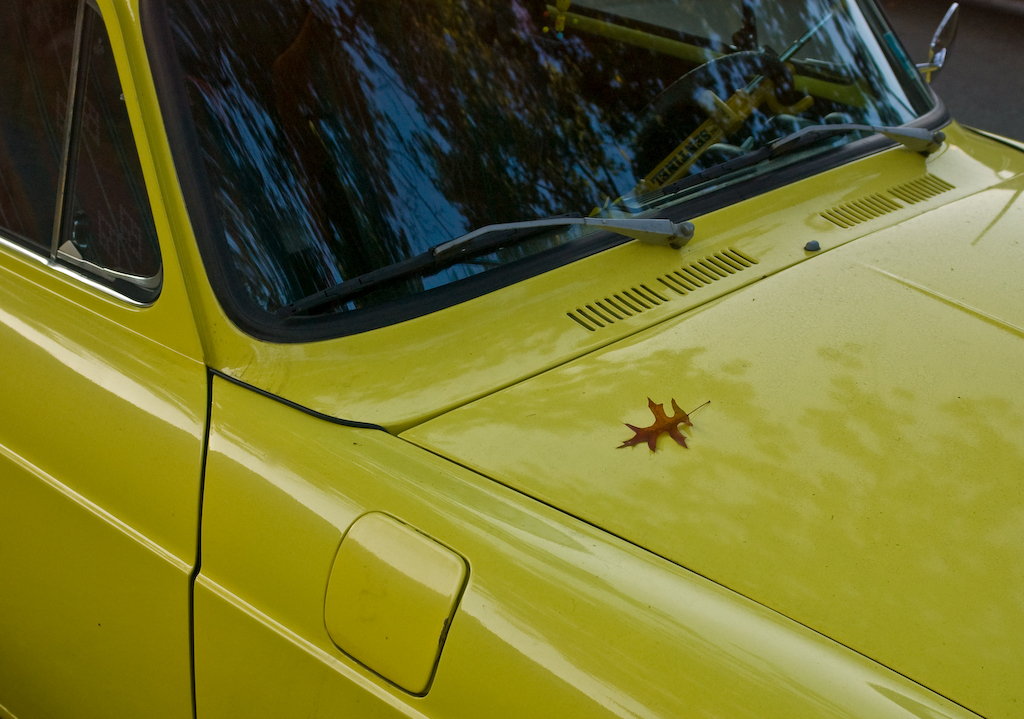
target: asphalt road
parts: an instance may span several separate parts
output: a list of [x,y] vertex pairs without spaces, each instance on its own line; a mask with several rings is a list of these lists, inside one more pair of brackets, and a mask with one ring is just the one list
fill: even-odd
[[[947,56],[947,64],[933,80],[933,87],[960,123],[1024,141],[1024,0],[961,0],[959,31],[955,42]],[[952,0],[880,0],[900,38],[915,62],[926,62],[931,38]]]

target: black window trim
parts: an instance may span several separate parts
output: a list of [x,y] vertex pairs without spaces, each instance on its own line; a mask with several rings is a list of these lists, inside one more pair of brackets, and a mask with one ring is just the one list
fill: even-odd
[[[176,54],[166,0],[140,0],[140,21],[175,169],[206,274],[216,297],[227,316],[240,330],[259,340],[277,343],[299,343],[334,339],[379,329],[423,316],[474,299],[629,241],[621,236],[603,231],[477,275],[378,306],[314,317],[294,316],[282,319],[249,301],[221,239],[225,233],[211,188],[197,132],[192,119],[183,70]],[[775,170],[666,209],[661,215],[677,222],[689,220],[896,146],[895,142],[877,134],[844,145],[811,160]],[[946,106],[928,85],[934,107],[907,126],[938,130],[952,122]]]

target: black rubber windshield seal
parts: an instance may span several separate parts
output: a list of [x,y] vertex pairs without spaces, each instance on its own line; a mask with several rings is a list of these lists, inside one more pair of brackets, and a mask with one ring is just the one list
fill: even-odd
[[341,418],[326,414],[297,403],[233,377],[225,373],[211,368],[209,372],[210,377],[219,378],[229,383],[245,389],[271,400],[318,419],[334,424],[351,428],[373,430],[388,433],[387,429],[379,425]]
[[[632,240],[612,233],[600,232],[448,285],[367,308],[312,317],[294,316],[282,319],[250,301],[225,248],[224,230],[211,188],[192,115],[182,69],[177,56],[165,0],[142,0],[140,9],[142,29],[175,168],[209,283],[228,318],[242,331],[258,339],[278,343],[299,343],[342,337],[382,328],[451,307],[595,254]],[[732,183],[666,209],[661,215],[677,222],[692,219],[892,147],[894,142],[880,135],[851,142],[819,156],[752,177],[747,181]],[[931,91],[934,107],[909,125],[938,131],[950,122],[949,112],[939,98]]]

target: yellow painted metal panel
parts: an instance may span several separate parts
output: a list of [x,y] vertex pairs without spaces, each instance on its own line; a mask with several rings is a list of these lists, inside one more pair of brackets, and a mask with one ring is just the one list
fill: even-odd
[[152,307],[135,307],[5,243],[0,249],[0,431],[0,560],[5,573],[0,598],[0,702],[8,713],[21,719],[61,716],[90,717],[181,717],[192,715],[189,609],[190,574],[197,552],[199,497],[207,386],[205,366],[170,227],[159,192],[136,89],[128,78],[125,39],[138,29],[123,31],[114,20],[127,8],[99,0],[108,29],[149,192],[163,260],[163,290]]
[[[459,305],[394,326],[334,340],[291,345],[260,342],[246,336],[225,319],[206,286],[196,296],[202,306],[212,366],[240,380],[331,416],[380,424],[397,432],[500,388],[556,366],[800,262],[814,258],[803,246],[816,239],[826,251],[982,190],[1024,171],[1024,155],[1007,154],[1006,147],[953,127],[946,128],[950,141],[942,150],[926,158],[904,149],[893,149],[694,219],[698,235],[680,251],[632,242]],[[757,270],[729,276],[690,296],[680,298],[670,292],[666,302],[595,333],[584,331],[565,314],[641,284],[656,288],[657,277],[731,247],[758,259]],[[930,174],[955,188],[917,203],[900,203],[899,210],[843,230],[819,215],[830,207],[919,180]]]
[[[632,545],[425,452],[383,432],[337,426],[217,378],[204,516],[204,560],[196,597],[197,700],[199,716],[487,716],[491,717],[640,716],[728,716],[910,719],[923,716],[967,718],[965,711],[857,654],[781,616]],[[325,592],[341,537],[359,516],[383,509],[457,551],[473,567],[428,695],[413,698],[336,649],[324,623]]]
[[382,513],[371,513],[359,518],[345,535],[334,562],[325,600],[325,619],[327,630],[334,642],[346,653],[390,681],[414,694],[426,693],[466,579],[466,564],[460,556],[406,525]]
[[[733,337],[750,364],[732,363],[709,311],[688,326],[704,339],[721,398],[699,416],[692,451],[723,436],[734,442],[716,465],[732,482],[705,481],[687,495],[714,511],[676,513],[699,528],[681,560],[766,599],[850,642],[864,638],[898,666],[925,641],[917,636],[900,649],[894,621],[864,630],[855,577],[883,577],[934,590],[969,617],[964,588],[1018,562],[1015,525],[997,510],[1018,505],[984,480],[1018,447],[989,417],[1019,425],[1014,396],[930,408],[968,436],[968,451],[901,452],[906,431],[948,368],[926,363],[908,398],[868,372],[911,355],[881,353],[860,312],[872,311],[893,346],[913,330],[946,328],[960,344],[952,356],[975,389],[999,374],[1009,341],[991,339],[983,363],[968,366],[963,327],[977,320],[1006,335],[1020,326],[1011,303],[970,291],[994,279],[967,265],[939,284],[944,264],[894,255],[867,285],[878,297],[848,293],[835,300],[863,345],[816,357],[797,330],[820,331],[822,343],[848,329],[804,316],[846,285],[807,285],[780,304],[781,288],[707,303],[806,260],[805,240],[817,238],[828,251],[860,237],[868,254],[880,246],[867,236],[887,228],[922,245],[951,223],[939,206],[976,195],[961,217],[998,226],[1000,197],[1012,208],[1017,185],[977,194],[1024,170],[1020,158],[951,127],[949,146],[927,160],[896,149],[698,219],[699,238],[682,253],[630,244],[431,316],[354,337],[289,347],[255,341],[227,322],[207,283],[175,177],[138,24],[139,2],[98,1],[111,33],[165,261],[164,293],[152,308],[132,308],[6,249],[0,250],[0,389],[4,396],[0,552],[16,578],[0,595],[0,712],[32,716],[190,716],[186,588],[195,553],[205,382],[204,363],[325,413],[403,429],[701,306],[731,315],[748,298],[787,312],[795,335],[772,336],[769,312],[755,329],[769,346],[783,338],[805,348],[797,358]],[[209,557],[196,597],[199,715],[212,717],[305,715],[674,716],[695,714],[843,717],[966,716],[960,708],[824,638],[657,557],[384,434],[334,426],[222,383],[206,530]],[[476,568],[429,696],[414,700],[337,650],[324,624],[325,592],[338,543],[356,516],[385,508],[467,555]],[[691,346],[674,325],[615,351],[606,384],[575,405],[585,362],[551,376],[565,382],[518,402],[510,392],[471,409],[467,426],[427,425],[454,443],[444,450],[470,458],[463,441],[481,422],[514,424],[519,460],[535,462],[543,491],[559,490],[551,468],[571,457],[588,409],[605,412],[640,360],[651,363],[638,377],[670,391],[686,371],[665,358]],[[849,523],[822,537],[808,530],[831,504],[787,496],[784,480],[802,476],[793,442],[810,437],[827,447],[810,461],[881,476],[891,455],[905,474],[915,459],[941,479],[952,469],[979,481],[961,490],[968,513],[913,534],[939,513],[927,486],[895,482],[901,500],[881,510],[898,530],[884,538]],[[565,311],[731,247],[759,258],[757,269],[715,281],[704,295],[660,305],[591,335],[565,317]],[[843,230],[823,219],[821,210],[913,181],[927,171],[954,186],[947,193]],[[637,524],[649,513],[659,531],[672,502],[630,508],[633,494],[673,486],[646,456],[645,474],[621,496],[608,525],[660,549],[663,537]],[[955,565],[906,562],[906,541],[946,547],[984,533],[984,512],[1004,520],[985,535],[991,554]],[[541,395],[561,423],[553,448],[533,442],[530,406]],[[596,450],[556,478],[565,480],[589,466],[610,485],[588,499],[596,504],[632,475],[611,473]],[[809,403],[814,388],[829,399],[817,423],[774,411],[792,398]],[[856,509],[875,484],[852,476],[822,486]],[[841,551],[844,538],[887,552],[876,565]],[[779,521],[797,529],[782,561],[770,552]],[[760,495],[737,469],[764,470],[773,490]],[[964,673],[979,696],[1007,677],[998,671],[987,677]],[[995,286],[1013,290],[1012,263],[995,259]],[[931,297],[951,310],[918,311],[906,293]],[[898,296],[914,312],[894,319],[882,299]],[[884,606],[903,588],[882,582],[873,600]],[[973,652],[984,641],[959,628],[950,634]],[[644,422],[643,410],[611,419],[622,439],[621,421]],[[791,364],[813,367],[804,382],[785,374]],[[495,450],[480,467],[492,473],[505,456]],[[845,270],[862,273],[872,257],[859,255]],[[771,512],[744,518],[744,500]],[[960,665],[948,663],[938,683],[946,686]],[[1014,611],[997,593],[996,616]],[[770,540],[753,548],[745,540],[758,533]]]
[[361,719],[390,719],[425,716],[404,700],[379,687],[337,657],[332,652],[308,641],[277,620],[207,579],[200,577],[196,586],[194,603],[200,631],[196,635],[197,716],[215,719],[230,719],[240,717],[279,719],[287,717],[357,717]]
[[[0,341],[5,349],[0,358],[0,379],[5,405],[19,410],[2,414],[2,441],[10,451],[32,466],[38,467],[115,516],[132,518],[129,524],[169,553],[190,563],[195,554],[200,456],[205,410],[205,367],[77,303],[33,284],[30,279],[44,279],[45,269],[28,263],[8,271],[0,248]],[[147,318],[158,325],[163,313],[124,309],[137,327]],[[86,293],[67,279],[68,295]]]
[[[195,561],[206,383],[204,366],[136,332],[166,316],[157,306],[144,310],[121,308],[92,296],[81,305],[48,289],[65,285],[69,297],[92,292],[48,275],[48,269],[0,252],[0,396],[6,409],[0,416],[0,487],[6,519],[0,523],[5,581],[0,597],[0,694],[20,719],[71,714],[81,717],[177,716],[191,704],[188,632],[188,570]],[[91,309],[92,302],[107,303],[108,317]],[[110,318],[128,314],[127,327]]]
[[6,451],[0,459],[0,563],[4,571],[0,601],[0,699],[16,719],[72,716],[87,719],[155,717],[180,719],[191,715],[191,677],[188,615],[190,571],[183,561],[168,556],[148,539],[51,478],[17,464]]
[[[1024,607],[1024,550],[1020,520],[1024,458],[1024,305],[1019,268],[1024,266],[1024,183],[1018,178],[851,244],[635,337],[406,432],[402,436],[649,549],[860,651],[990,719],[1014,718],[1024,698]],[[648,399],[690,410],[710,399],[710,405],[691,416],[687,449],[662,436],[657,451],[619,446],[633,434],[625,425],[652,425]]]
[[[6,571],[0,603],[0,696],[20,719],[71,714],[81,717],[179,716],[191,706],[188,628],[189,569],[195,560],[206,384],[205,367],[25,278],[45,274],[46,268],[25,265],[19,269],[8,255],[0,260],[0,394],[5,410],[0,416],[0,493],[5,516],[0,522],[0,564]],[[140,311],[131,322],[143,327],[146,311]]]

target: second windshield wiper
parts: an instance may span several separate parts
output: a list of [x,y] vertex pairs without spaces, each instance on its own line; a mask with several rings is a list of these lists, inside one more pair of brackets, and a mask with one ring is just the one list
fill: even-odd
[[777,139],[751,152],[718,164],[666,186],[659,193],[663,195],[670,195],[692,186],[726,175],[808,146],[826,137],[857,132],[868,132],[882,135],[903,145],[912,151],[928,154],[939,149],[945,140],[945,133],[919,128],[892,126],[877,126],[847,123],[808,126]]
[[527,239],[545,228],[579,225],[602,229],[650,244],[669,246],[678,249],[693,237],[694,227],[690,222],[675,223],[667,219],[600,218],[566,215],[525,221],[488,225],[448,241],[438,244],[415,256],[345,281],[278,309],[275,314],[281,319],[328,304],[345,300],[392,281],[438,269],[467,260],[509,244]]

